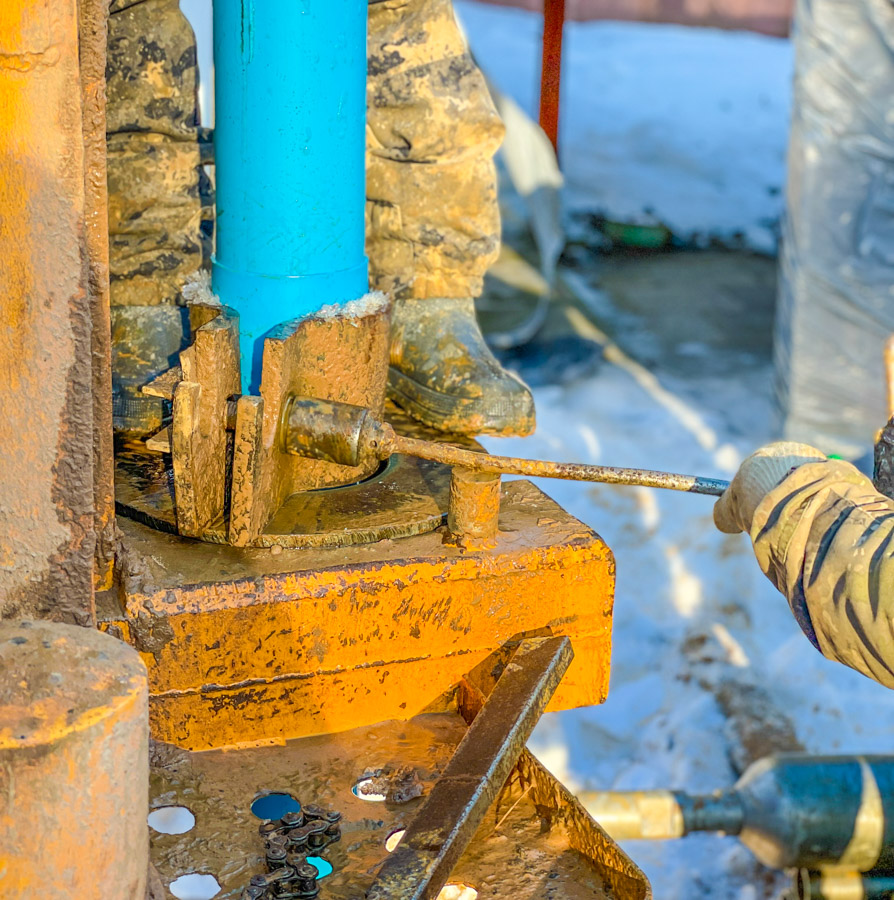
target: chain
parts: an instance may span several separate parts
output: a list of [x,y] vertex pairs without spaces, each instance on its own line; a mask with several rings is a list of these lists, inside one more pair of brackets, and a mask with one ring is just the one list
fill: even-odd
[[318,854],[328,846],[341,838],[340,822],[342,817],[340,813],[311,804],[294,813],[288,813],[280,819],[266,822],[259,826],[259,833],[265,843],[265,854],[267,873],[253,876],[241,896],[241,900],[313,900],[319,896],[318,870],[307,861],[307,856]]

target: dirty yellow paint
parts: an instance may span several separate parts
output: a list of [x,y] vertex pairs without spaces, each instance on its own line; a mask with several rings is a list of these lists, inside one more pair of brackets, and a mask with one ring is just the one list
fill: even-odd
[[[604,542],[529,484],[514,481],[506,486],[499,534],[492,549],[470,552],[446,545],[438,532],[358,547],[313,551],[284,551],[278,556],[192,543],[187,554],[172,546],[171,539],[131,524],[150,571],[125,592],[126,615],[104,623],[140,649],[149,669],[151,722],[154,736],[193,750],[343,730],[392,718],[403,719],[448,702],[460,678],[523,636],[554,634],[571,636],[575,658],[554,697],[551,710],[604,701],[608,685],[614,579],[614,559]],[[281,571],[265,571],[271,559],[284,560]]]

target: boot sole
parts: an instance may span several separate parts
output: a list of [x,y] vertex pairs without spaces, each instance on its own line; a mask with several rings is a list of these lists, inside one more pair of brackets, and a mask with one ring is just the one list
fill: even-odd
[[512,403],[500,403],[483,410],[480,401],[455,397],[432,389],[417,382],[391,366],[388,377],[388,396],[409,414],[424,424],[442,431],[470,435],[525,436],[531,434],[536,426],[533,411],[521,413]]

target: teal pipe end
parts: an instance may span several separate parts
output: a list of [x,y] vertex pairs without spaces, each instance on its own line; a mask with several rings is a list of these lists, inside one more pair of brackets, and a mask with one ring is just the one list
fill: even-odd
[[240,314],[243,393],[259,392],[264,335],[277,326],[308,315],[324,306],[353,301],[368,293],[368,268],[365,252],[365,153],[367,0],[214,0],[216,229],[212,287],[223,303]]
[[212,262],[212,291],[240,314],[240,351],[243,394],[259,395],[262,370],[264,338],[280,324],[313,314],[326,304],[346,303],[363,297],[368,291],[368,265],[365,256],[363,262],[348,269],[311,275],[271,276],[232,270],[215,258]]

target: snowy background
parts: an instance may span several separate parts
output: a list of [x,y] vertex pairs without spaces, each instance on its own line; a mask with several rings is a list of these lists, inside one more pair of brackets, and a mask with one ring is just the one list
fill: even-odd
[[[622,222],[661,222],[683,240],[706,244],[711,238],[768,252],[775,251],[777,222],[781,211],[792,60],[789,41],[747,33],[662,25],[598,22],[567,22],[564,40],[559,144],[569,212],[595,213]],[[530,12],[458,0],[455,5],[479,63],[494,83],[536,119],[539,96],[541,16]]]
[[[705,793],[734,783],[736,776],[730,762],[736,740],[718,703],[718,691],[727,684],[757,685],[766,691],[771,708],[750,710],[758,728],[762,716],[777,711],[788,717],[805,749],[814,752],[890,752],[890,716],[894,703],[891,693],[854,672],[823,659],[802,636],[785,603],[759,571],[746,537],[722,535],[713,528],[711,498],[655,490],[543,481],[540,486],[570,512],[597,530],[613,550],[617,565],[611,688],[604,706],[546,715],[535,732],[530,748],[572,790],[673,788]],[[752,368],[744,379],[730,374],[691,382],[644,369],[608,342],[608,358],[596,375],[567,385],[535,388],[539,425],[533,438],[487,441],[493,452],[730,477],[739,459],[770,437],[769,366]],[[668,843],[627,842],[624,847],[650,877],[657,900],[703,897],[751,899],[775,896],[785,879],[771,879],[733,839],[699,836]]]
[[[744,536],[723,536],[713,529],[710,498],[639,489],[552,482],[541,486],[573,514],[596,529],[611,547],[618,562],[612,683],[606,705],[545,716],[532,739],[532,750],[572,789],[668,787],[704,792],[732,784],[735,739],[718,697],[726,684],[763,688],[769,708],[789,718],[803,746],[815,752],[890,751],[889,721],[893,695],[855,673],[822,659],[799,632],[784,602],[762,577]],[[792,59],[788,41],[746,34],[665,26],[609,23],[568,23],[566,33],[561,143],[566,221],[583,212],[625,222],[662,222],[684,241],[743,246],[762,253],[774,253],[781,206]],[[536,436],[522,440],[490,440],[490,449],[513,454],[730,477],[743,456],[773,436],[768,354],[723,355],[696,335],[652,357],[620,349],[609,334],[622,313],[599,285],[599,260],[560,276],[594,316],[578,322],[578,331],[601,352],[602,361],[584,376],[534,388],[539,420]],[[784,880],[766,873],[735,840],[700,835],[682,842],[626,845],[630,855],[648,872],[657,900],[703,897],[748,899],[775,896]],[[534,116],[539,82],[539,15],[458,0],[456,5],[478,60],[497,87]],[[182,0],[199,33],[201,65],[210,66],[208,0]],[[694,362],[687,377],[677,363],[683,357]],[[210,95],[203,94],[205,121],[210,122]],[[696,266],[691,290],[700,291]]]
[[[748,539],[715,531],[710,498],[645,489],[543,482],[543,489],[605,538],[618,561],[611,688],[606,705],[545,716],[531,742],[532,751],[572,789],[645,789],[663,787],[704,793],[734,783],[735,724],[760,730],[762,717],[780,714],[791,722],[799,741],[811,752],[889,752],[893,695],[865,678],[820,656],[803,637],[784,602],[758,569]],[[782,206],[792,58],[789,41],[757,35],[656,25],[592,22],[567,24],[560,140],[566,218],[578,211],[622,221],[657,221],[696,245],[716,241],[773,254]],[[487,441],[491,450],[526,456],[659,469],[730,478],[743,457],[774,436],[770,354],[747,349],[719,358],[716,348],[692,335],[663,353],[653,352],[644,333],[640,351],[623,352],[608,335],[626,314],[600,286],[598,259],[587,271],[560,269],[560,276],[606,329],[581,324],[578,331],[603,347],[604,360],[594,375],[535,389],[539,426],[533,438]],[[701,897],[750,899],[777,896],[788,880],[765,871],[737,841],[708,835],[668,843],[627,842],[624,847],[649,876],[657,900]],[[540,18],[535,14],[456,0],[475,55],[491,80],[535,118],[538,95]],[[718,699],[732,684],[760,688],[766,702],[742,713],[745,722],[731,723]],[[699,292],[698,254],[688,254],[693,292]]]

